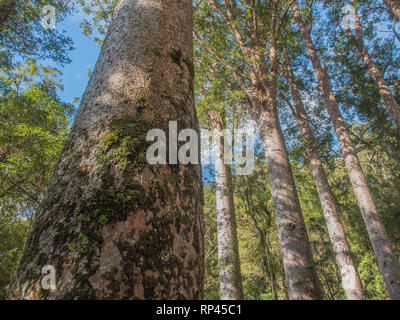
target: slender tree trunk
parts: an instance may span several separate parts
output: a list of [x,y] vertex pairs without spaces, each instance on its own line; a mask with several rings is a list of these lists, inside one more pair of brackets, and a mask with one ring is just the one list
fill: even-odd
[[400,19],[400,0],[383,0],[384,2],[394,15],[399,19]]
[[310,32],[306,27],[302,20],[299,8],[295,0],[293,6],[294,12],[316,74],[332,122],[341,148],[345,163],[365,224],[367,228],[387,290],[391,299],[400,299],[400,266],[393,252],[392,247],[381,218],[374,202],[372,195],[365,178],[356,152],[354,148],[347,129],[331,87],[327,73],[322,67],[311,38]]
[[16,0],[0,0],[0,30],[1,32],[6,22],[8,21],[15,11],[16,5]]
[[[224,162],[224,137],[220,137],[214,144],[215,173],[216,191],[217,222],[218,238],[218,262],[219,266],[220,296],[220,300],[243,300],[243,295],[237,234],[232,182],[231,172],[229,167]],[[216,130],[222,134],[223,126],[223,122],[221,116],[216,112],[212,112],[212,117]]]
[[287,72],[287,77],[291,92],[294,108],[289,106],[297,122],[306,145],[306,153],[310,160],[310,167],[321,203],[329,235],[336,257],[341,276],[342,286],[349,300],[359,300],[363,299],[363,293],[362,286],[351,255],[350,248],[348,244],[331,188],[328,181],[322,162],[320,159],[318,148],[305,111],[299,90],[296,83],[287,54],[285,53]]
[[[199,165],[149,165],[146,159],[146,151],[150,143],[146,142],[146,133],[153,128],[167,129],[169,121],[178,120],[181,127],[199,130],[194,107],[192,47],[192,2],[188,0],[120,0],[116,6],[113,19],[91,79],[85,93],[69,138],[51,180],[51,184],[28,238],[13,288],[17,298],[74,299],[201,299],[203,295],[203,241],[201,172]],[[40,285],[43,265],[53,265],[56,270],[56,290],[43,290]]]
[[290,300],[304,300],[321,299],[322,297],[316,272],[306,229],[292,171],[290,165],[284,140],[279,122],[276,108],[272,109],[268,106],[261,114],[259,119],[256,119],[261,135],[265,153],[276,217],[277,228],[280,240],[280,244],[285,271],[289,295]]
[[[272,295],[274,300],[278,300],[277,288],[275,275],[272,269],[271,262],[271,256],[270,252],[266,235],[264,231],[262,230],[257,226],[256,227],[257,229],[261,238],[261,244],[264,249],[264,264],[269,282],[271,287]],[[253,219],[254,223],[258,225],[254,216],[253,215]]]
[[376,86],[378,87],[380,95],[382,98],[396,126],[400,133],[400,107],[392,94],[383,77],[380,71],[370,57],[365,47],[361,47],[359,51],[361,55],[365,65],[368,69],[368,72],[373,80]]
[[[277,54],[275,41],[271,40],[270,49],[271,70],[270,75],[272,80],[266,92],[259,92],[255,85],[250,111],[253,118],[258,125],[264,149],[276,217],[276,220],[287,283],[290,300],[304,300],[321,299],[322,297],[319,281],[317,276],[307,232],[288,155],[278,116],[276,103],[277,81]],[[258,100],[253,98],[258,96]]]
[[275,275],[272,269],[271,262],[271,257],[270,252],[268,247],[268,243],[267,243],[265,234],[264,233],[265,248],[265,252],[264,256],[265,266],[267,270],[269,280],[273,297],[273,300],[278,300],[277,288]]
[[349,39],[353,40],[358,51],[367,69],[370,76],[379,90],[380,95],[384,102],[399,132],[400,132],[400,107],[396,100],[392,94],[382,74],[373,61],[370,56],[367,49],[363,43],[362,28],[360,17],[356,14],[355,18],[356,36],[354,36],[348,25],[344,28]]

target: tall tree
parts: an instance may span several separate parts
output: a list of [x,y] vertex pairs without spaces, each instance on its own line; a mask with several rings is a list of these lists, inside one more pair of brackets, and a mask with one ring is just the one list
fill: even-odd
[[285,75],[290,88],[291,95],[294,107],[288,100],[287,102],[297,123],[306,145],[306,152],[310,162],[310,167],[321,203],[326,223],[333,248],[340,271],[342,281],[342,285],[348,299],[353,300],[359,300],[363,298],[362,286],[352,258],[351,253],[340,218],[339,212],[321,160],[315,138],[310,126],[300,93],[291,65],[288,54],[285,50],[284,55],[284,61],[286,69]]
[[[233,189],[231,168],[227,163],[225,156],[229,151],[224,148],[229,146],[225,142],[226,137],[224,130],[228,127],[235,127],[235,119],[240,117],[240,113],[235,105],[240,97],[237,97],[236,92],[229,87],[229,82],[223,81],[223,75],[202,60],[202,55],[195,54],[196,78],[196,85],[195,89],[197,92],[196,108],[200,119],[200,124],[209,129],[212,140],[212,152],[214,160],[215,194],[216,220],[219,275],[219,298],[223,300],[242,300],[243,296],[242,279],[240,265],[235,208]],[[228,112],[232,117],[228,117]],[[202,164],[207,166],[207,162]],[[205,152],[211,152],[206,149]]]
[[214,124],[213,127],[216,140],[213,145],[215,169],[216,199],[218,242],[218,262],[220,270],[220,300],[243,300],[243,292],[241,278],[239,255],[235,213],[231,169],[225,162],[225,143],[223,133],[224,127],[224,122],[220,114],[213,110],[209,112],[210,121]]
[[[376,65],[370,56],[366,47],[363,40],[363,29],[360,16],[355,12],[354,20],[355,28],[355,35],[351,30],[349,24],[344,24],[345,32],[350,41],[354,44],[358,51],[367,69],[370,76],[379,90],[379,93],[385,104],[395,124],[400,132],[400,107],[390,90],[381,72]],[[355,8],[356,3],[352,0],[351,2]]]
[[[14,295],[19,298],[96,299],[116,298],[123,299],[201,299],[203,294],[203,242],[201,173],[199,165],[160,164],[151,166],[146,159],[146,131],[155,128],[167,130],[169,121],[177,120],[185,128],[199,129],[194,107],[192,41],[192,1],[164,0],[122,0],[118,3],[100,55],[76,116],[72,131],[51,179],[50,185],[26,244],[13,287]],[[40,285],[43,265],[53,265],[56,270],[56,290],[44,291]]]
[[[203,47],[206,53],[210,55],[231,72],[234,79],[240,86],[247,96],[249,113],[257,124],[259,129],[265,153],[275,211],[277,224],[290,299],[317,299],[321,298],[319,283],[313,264],[312,254],[292,171],[278,117],[276,96],[277,92],[278,60],[277,49],[280,30],[285,22],[289,1],[270,1],[254,2],[225,0],[221,2],[214,0],[207,4],[200,4],[208,21],[199,22],[197,31],[195,35],[197,40]],[[232,54],[228,59],[224,55],[228,49]],[[227,39],[225,31],[231,35]]]
[[[384,281],[390,297],[393,299],[400,299],[400,267],[392,248],[391,244],[367,183],[364,175],[356,152],[354,148],[344,120],[341,114],[326,71],[322,66],[311,38],[312,24],[312,17],[308,28],[303,20],[297,1],[293,1],[293,7],[294,13],[300,30],[302,35],[326,104],[332,122],[336,133],[348,173],[355,192],[356,197],[376,255]],[[309,9],[312,13],[312,0]]]

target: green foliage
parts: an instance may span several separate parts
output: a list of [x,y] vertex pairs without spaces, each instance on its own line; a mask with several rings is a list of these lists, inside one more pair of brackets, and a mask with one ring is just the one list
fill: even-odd
[[[59,24],[73,8],[68,2],[57,0],[45,0],[17,1],[11,0],[1,2],[2,10],[0,20],[0,156],[0,295],[4,296],[6,285],[16,270],[29,225],[44,194],[49,177],[67,138],[74,106],[62,102],[56,92],[63,89],[60,80],[61,72],[54,68],[41,65],[36,61],[50,59],[61,66],[71,62],[67,54],[72,48],[72,40],[59,30]],[[55,8],[57,25],[55,30],[46,30],[42,25],[42,10],[48,4]]]
[[70,117],[73,111],[72,106],[61,102],[55,93],[60,86],[57,70],[37,65],[32,59],[25,64],[16,64],[13,70],[4,71],[0,76],[1,89],[0,106],[0,216],[30,215],[38,204],[44,191],[52,169],[66,140],[70,125]]
[[11,279],[15,274],[18,262],[21,256],[26,237],[29,227],[29,222],[25,220],[17,220],[11,222],[6,225],[0,225],[0,299],[5,298],[8,292],[8,285]]
[[0,66],[8,65],[16,57],[24,59],[28,58],[45,59],[51,59],[63,65],[70,62],[68,55],[68,51],[72,50],[72,40],[57,28],[54,30],[42,28],[42,10],[44,6],[49,5],[53,6],[56,11],[56,19],[58,24],[73,10],[72,5],[63,0],[30,0],[28,1],[9,1],[15,3],[15,7],[6,18],[3,26],[0,26],[1,31],[0,44]]
[[83,34],[89,37],[91,37],[94,33],[93,40],[101,46],[104,40],[105,35],[109,26],[111,22],[112,16],[117,0],[93,0],[87,1],[83,0],[79,0],[81,6],[83,11],[88,17],[79,25],[82,29]]
[[0,75],[1,92],[0,103],[0,236],[0,253],[1,257],[0,270],[0,294],[4,294],[7,283],[14,274],[23,247],[29,224],[42,198],[53,167],[57,160],[67,138],[73,107],[60,101],[55,91],[60,88],[59,73],[56,69],[37,65],[33,60],[29,60],[24,64],[15,64],[12,69],[4,69]]
[[205,201],[203,209],[204,214],[205,234],[204,248],[205,256],[204,288],[205,299],[215,300],[219,300],[219,278],[218,259],[217,236],[216,206],[215,197],[215,186],[212,182],[204,185],[204,197]]

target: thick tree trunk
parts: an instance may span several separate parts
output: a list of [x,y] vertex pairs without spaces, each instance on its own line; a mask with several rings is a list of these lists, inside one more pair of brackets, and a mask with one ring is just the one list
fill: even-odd
[[384,2],[394,15],[399,19],[400,19],[400,0],[383,0]]
[[387,290],[391,299],[400,299],[400,266],[395,256],[384,226],[363,173],[357,154],[354,148],[347,129],[331,87],[327,73],[322,67],[310,35],[309,31],[302,20],[299,8],[295,0],[292,5],[311,60],[332,122],[336,133],[345,163],[364,221],[367,228]]
[[6,22],[10,19],[11,15],[13,15],[14,12],[16,7],[16,0],[0,0],[0,30],[1,32]]
[[[237,234],[235,213],[231,172],[229,167],[224,162],[224,140],[221,136],[219,140],[214,143],[215,175],[216,189],[217,224],[218,238],[218,261],[219,267],[220,297],[221,300],[243,300],[243,295]],[[223,127],[223,122],[221,116],[214,111],[212,117],[216,129],[222,133]]]
[[[201,173],[199,165],[149,165],[146,159],[146,151],[149,144],[146,140],[146,132],[154,127],[167,131],[168,121],[177,120],[182,128],[199,129],[194,107],[192,47],[192,3],[188,0],[120,0],[115,9],[114,16],[93,74],[85,93],[69,139],[54,172],[49,189],[28,238],[13,289],[17,298],[78,299],[201,299],[203,295],[203,242]],[[56,290],[44,291],[40,286],[43,265],[53,265],[56,269]]]
[[366,67],[370,76],[379,90],[380,95],[384,102],[399,132],[400,132],[400,107],[396,100],[392,94],[382,74],[373,61],[370,56],[363,42],[362,27],[360,18],[356,13],[355,21],[356,33],[355,37],[347,25],[345,32],[350,40],[351,38],[355,43],[358,51]]
[[363,292],[361,283],[352,258],[350,250],[340,218],[338,210],[321,160],[319,154],[318,148],[306,114],[300,94],[291,67],[288,57],[286,55],[287,77],[291,92],[294,108],[290,107],[300,130],[306,145],[306,153],[310,160],[310,167],[321,203],[329,235],[336,257],[341,276],[342,286],[349,300],[359,300],[363,299]]

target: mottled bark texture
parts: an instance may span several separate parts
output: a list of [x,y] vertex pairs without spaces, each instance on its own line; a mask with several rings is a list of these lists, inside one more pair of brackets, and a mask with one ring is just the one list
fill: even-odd
[[339,212],[336,205],[332,191],[327,178],[326,173],[319,155],[318,147],[313,133],[309,124],[308,120],[297,84],[290,63],[288,56],[285,52],[285,62],[287,71],[286,75],[290,89],[294,107],[288,103],[296,120],[306,146],[306,153],[310,161],[310,167],[315,183],[323,211],[329,235],[336,257],[341,276],[342,285],[348,300],[359,300],[363,299],[363,292],[361,283],[352,258],[349,245],[347,241],[343,227],[340,220]]
[[1,0],[0,3],[0,30],[1,32],[6,22],[10,19],[11,15],[15,12],[16,4],[16,0]]
[[[348,38],[352,40],[364,63],[367,69],[370,76],[379,90],[379,93],[395,124],[400,134],[400,107],[395,98],[391,92],[382,74],[370,56],[367,49],[364,44],[363,39],[363,30],[360,18],[360,16],[356,14],[355,17],[355,28],[356,32],[354,36],[353,32],[350,29],[348,25],[345,25],[345,31]],[[350,2],[354,5],[354,1]]]
[[[116,6],[113,19],[92,76],[85,93],[68,141],[57,165],[49,188],[28,238],[13,288],[17,298],[43,299],[201,299],[203,295],[203,244],[201,171],[199,165],[149,165],[146,159],[146,150],[151,142],[145,142],[148,129],[159,128],[167,132],[168,121],[177,120],[180,128],[199,129],[194,107],[192,47],[192,3],[188,0],[120,0]],[[57,289],[52,292],[40,288],[41,270],[44,265],[56,266]]]
[[320,87],[326,104],[329,115],[334,127],[349,176],[373,247],[388,292],[391,299],[400,299],[400,266],[393,252],[392,246],[379,213],[374,202],[371,191],[368,186],[364,175],[356,152],[353,146],[351,139],[330,84],[328,75],[322,67],[310,34],[302,20],[299,8],[295,0],[293,6],[294,11],[297,21],[308,51]]
[[308,236],[288,155],[278,116],[276,100],[277,84],[277,70],[278,66],[277,59],[276,45],[273,40],[270,44],[270,59],[271,63],[270,72],[271,81],[265,90],[260,90],[261,85],[254,76],[252,91],[249,95],[251,100],[249,110],[259,129],[265,154],[278,231],[289,296],[290,300],[310,300],[322,298],[320,287],[315,268]]
[[217,220],[218,246],[219,280],[220,284],[220,300],[243,300],[243,293],[240,266],[238,243],[234,205],[233,189],[232,182],[231,170],[229,166],[225,164],[224,157],[224,142],[223,131],[224,127],[221,115],[214,111],[209,113],[213,123],[213,128],[222,135],[213,143],[215,169],[216,197]]
[[399,19],[400,19],[400,0],[383,0],[384,2],[394,15]]

